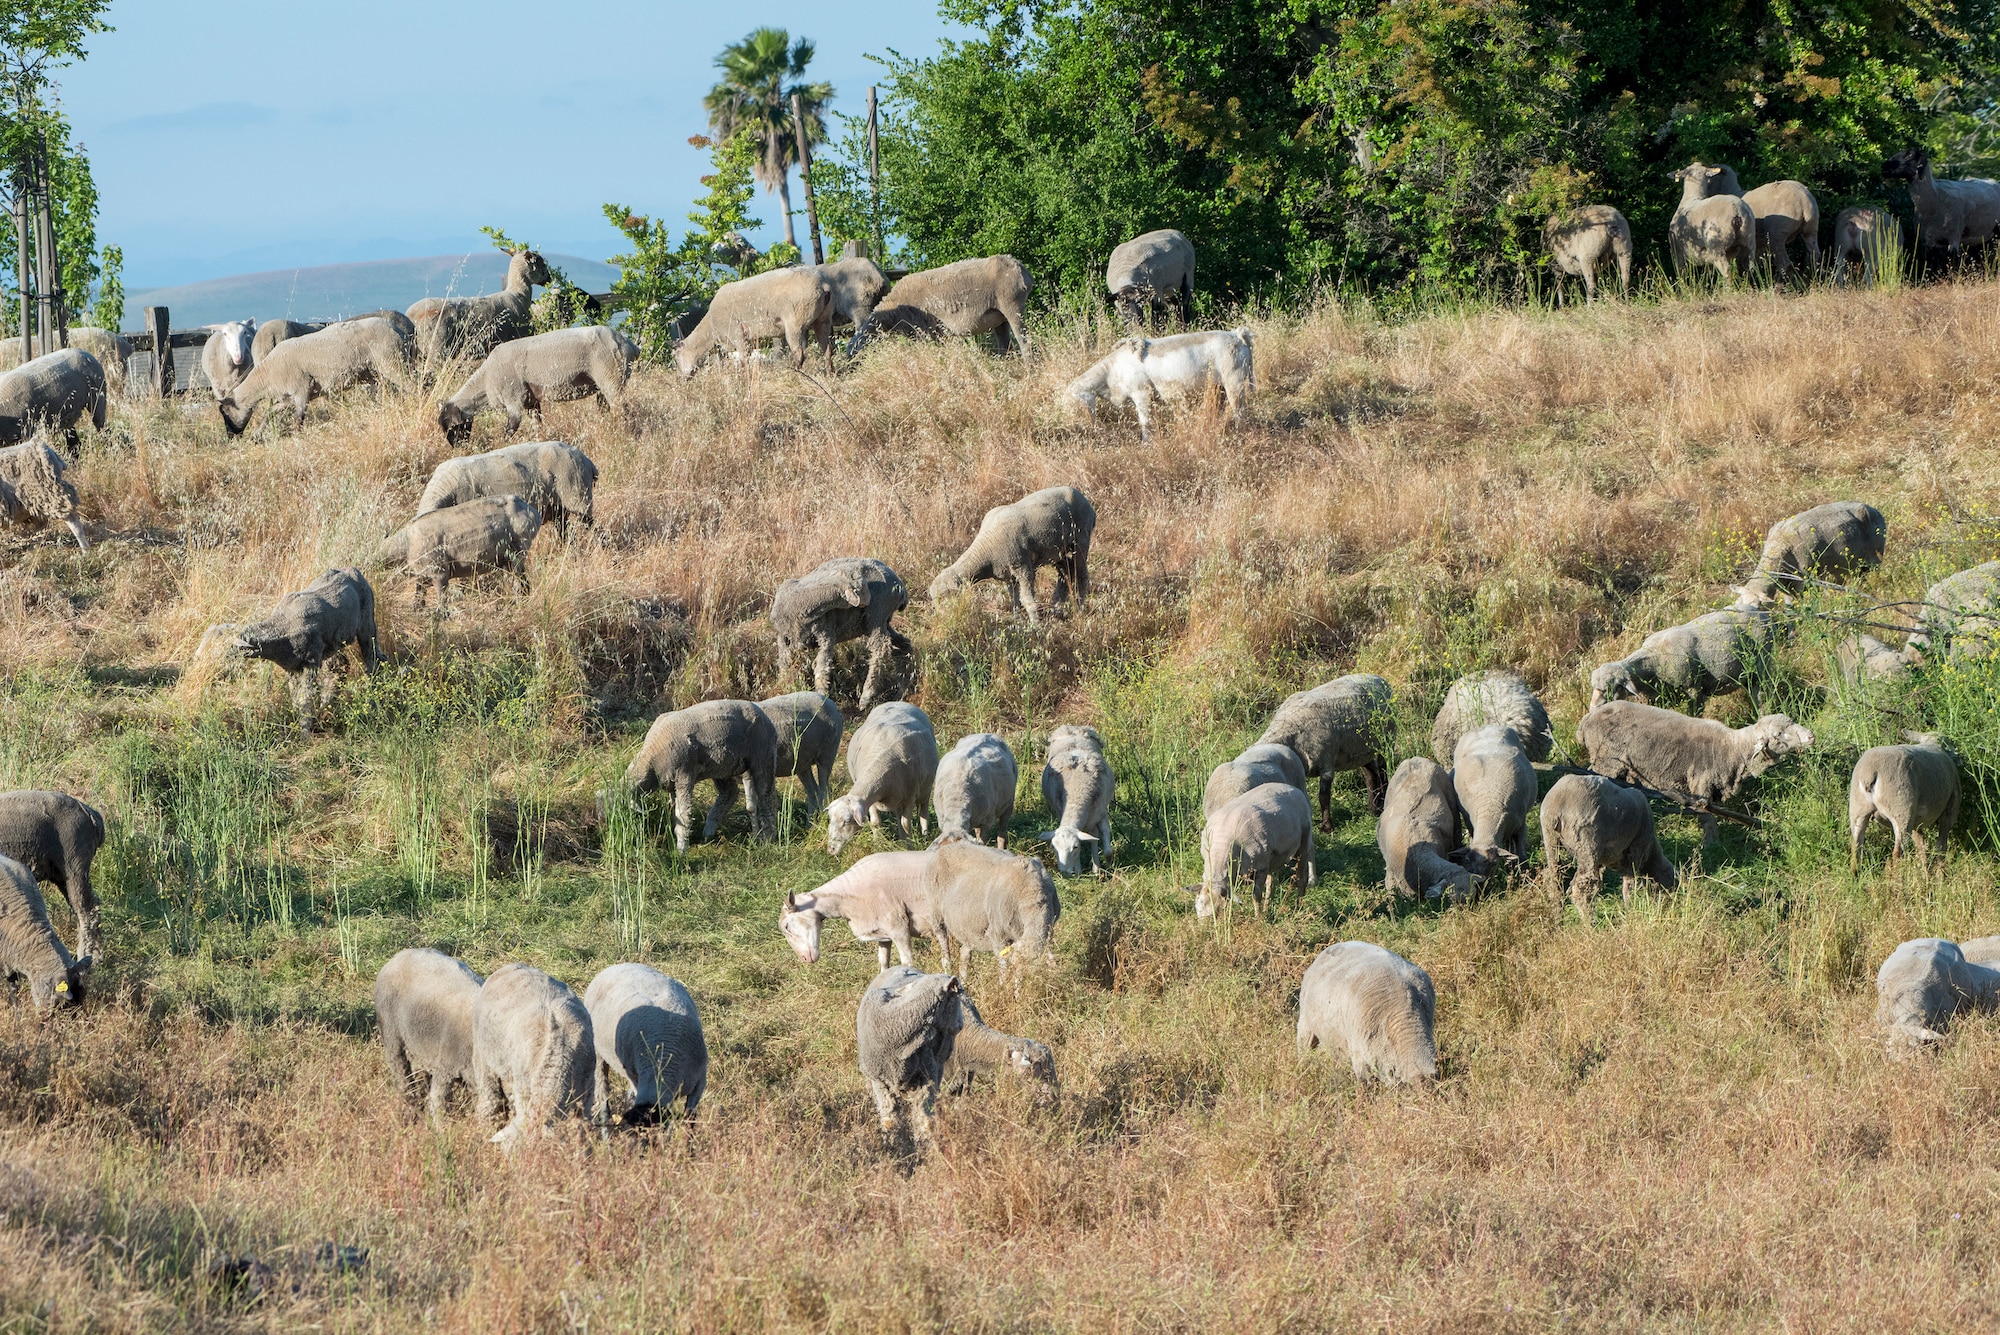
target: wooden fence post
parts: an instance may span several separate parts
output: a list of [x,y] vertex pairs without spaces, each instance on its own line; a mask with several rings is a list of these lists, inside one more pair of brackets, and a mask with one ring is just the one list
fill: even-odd
[[174,393],[174,369],[169,314],[169,308],[158,306],[149,306],[142,309],[145,328],[152,336],[154,362],[153,377],[155,391],[163,400]]

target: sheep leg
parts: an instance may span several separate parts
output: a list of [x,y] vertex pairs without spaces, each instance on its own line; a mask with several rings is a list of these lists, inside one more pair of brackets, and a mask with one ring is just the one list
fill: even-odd
[[735,787],[725,781],[719,781],[715,783],[716,796],[707,813],[703,829],[702,840],[706,842],[714,839],[717,835],[720,823],[735,802]]
[[1031,626],[1040,625],[1034,581],[1036,571],[1031,567],[1026,569],[1018,569],[1013,572],[1012,588],[1015,601]]
[[870,1078],[869,1083],[871,1093],[877,1106],[879,1127],[883,1135],[893,1135],[899,1124],[897,1105],[894,1095],[887,1085],[879,1080]]
[[446,1119],[448,1097],[452,1081],[449,1076],[439,1073],[432,1073],[429,1084],[428,1111],[432,1125],[441,1128]]
[[1921,829],[1913,827],[1910,831],[1910,838],[1915,846],[1918,859],[1920,872],[1927,878],[1929,873],[1928,845]]
[[1601,884],[1602,870],[1595,864],[1579,856],[1577,860],[1577,870],[1570,887],[1570,898],[1578,913],[1580,921],[1586,926],[1594,925],[1593,902]]
[[1151,439],[1150,427],[1151,419],[1148,410],[1149,391],[1142,391],[1133,394],[1130,400],[1139,423],[1143,443],[1150,443]]
[[1698,813],[1703,830],[1703,846],[1711,845],[1719,841],[1719,825],[1717,819],[1711,814],[1704,812]]
[[315,702],[318,692],[320,670],[317,664],[305,668],[291,680],[294,708],[302,737],[311,737],[316,713]]
[[869,665],[859,703],[860,709],[865,713],[877,697],[884,671],[891,653],[892,642],[886,626],[870,631],[868,638]]
[[1586,291],[1586,306],[1593,304],[1595,299],[1595,260],[1583,264],[1581,278]]
[[689,847],[689,837],[692,825],[692,781],[678,776],[672,783],[674,802],[674,832],[677,850],[684,855]]
[[1851,823],[1850,834],[1850,870],[1858,870],[1860,848],[1870,816],[1864,812],[1859,818]]
[[906,1095],[905,1100],[913,1142],[920,1147],[933,1143],[933,1126],[932,1117],[937,1089],[934,1085],[927,1085]]
[[823,695],[827,693],[834,664],[834,642],[831,637],[822,635],[819,639],[814,665],[814,689]]
[[[889,969],[891,944],[888,940],[878,940],[876,944],[878,959],[878,973]],[[905,950],[901,962],[907,965],[910,961]]]

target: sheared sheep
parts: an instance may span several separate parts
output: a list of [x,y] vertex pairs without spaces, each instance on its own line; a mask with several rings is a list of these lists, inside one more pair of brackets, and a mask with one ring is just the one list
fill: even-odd
[[1312,1051],[1345,1052],[1356,1080],[1400,1084],[1435,1078],[1435,989],[1425,969],[1380,946],[1354,940],[1326,946],[1307,970],[1300,989],[1297,1046],[1301,1057]]
[[417,331],[417,344],[426,364],[433,367],[456,354],[484,356],[498,344],[527,337],[531,333],[532,287],[549,283],[552,277],[543,257],[534,250],[512,252],[503,288],[500,293],[464,298],[423,298],[409,307],[405,313]]
[[1928,867],[1928,849],[1921,827],[1933,824],[1941,854],[1960,811],[1961,785],[1957,761],[1934,734],[1904,733],[1906,744],[1873,747],[1860,755],[1852,775],[1849,794],[1850,867],[1858,867],[1861,844],[1870,820],[1880,819],[1891,826],[1893,837],[1891,864],[1901,855],[1906,837],[1914,840],[1920,865]]
[[79,493],[65,476],[66,466],[60,455],[38,440],[0,449],[0,516],[10,524],[36,528],[59,523],[69,530],[81,549],[87,551],[90,545],[81,521]]
[[408,1101],[412,1118],[427,1104],[433,1125],[443,1124],[451,1087],[458,1082],[475,1089],[473,1062],[474,1014],[482,983],[480,976],[461,961],[433,949],[414,948],[401,950],[382,967],[373,988],[380,1039],[395,1088]]
[[791,366],[802,369],[812,340],[819,341],[829,371],[833,365],[832,331],[835,315],[835,286],[816,269],[810,266],[779,269],[721,285],[704,317],[673,352],[681,376],[690,378],[708,353],[722,347],[744,358],[752,355],[763,338],[782,339],[791,354]]
[[1457,804],[1469,829],[1465,855],[1470,868],[1483,876],[1504,862],[1519,866],[1528,859],[1527,818],[1540,795],[1536,773],[1513,728],[1495,722],[1464,733],[1455,749],[1451,777]]
[[1770,261],[1776,279],[1787,278],[1792,268],[1787,246],[1794,240],[1803,241],[1807,275],[1816,274],[1819,264],[1818,232],[1820,217],[1817,201],[1805,185],[1795,180],[1779,180],[1745,191],[1741,197],[1755,219],[1757,253]]
[[[87,326],[71,326],[67,332],[67,347],[84,351],[97,359],[105,374],[108,389],[113,398],[123,392],[125,381],[126,365],[134,350],[130,338],[103,329]],[[10,371],[23,364],[18,329],[13,337],[0,339],[0,372]]]
[[1669,239],[1676,270],[1684,276],[1697,266],[1713,267],[1726,284],[1733,279],[1737,266],[1747,275],[1757,260],[1757,224],[1751,208],[1737,195],[1710,193],[1720,169],[1696,162],[1671,174],[1683,183],[1683,196],[1669,226]]
[[1448,771],[1425,757],[1412,757],[1403,761],[1389,780],[1378,825],[1377,845],[1385,863],[1385,886],[1396,897],[1461,899],[1472,891],[1475,877],[1466,864],[1460,833],[1462,817]]
[[218,407],[229,436],[243,433],[259,405],[271,399],[288,401],[292,408],[294,427],[303,423],[309,402],[315,397],[334,395],[356,384],[395,384],[406,374],[404,344],[395,327],[385,320],[373,319],[342,323],[279,343],[238,385],[219,400]]
[[108,389],[104,369],[93,355],[75,347],[48,353],[0,375],[0,447],[25,441],[38,428],[62,437],[69,457],[75,460],[81,447],[77,423],[87,416],[96,430],[104,428],[108,406]]
[[79,924],[77,954],[86,959],[103,959],[99,906],[91,881],[91,866],[106,837],[102,814],[76,798],[61,792],[28,790],[0,794],[0,855],[19,861],[38,881],[52,883],[62,890]]
[[348,567],[328,571],[304,590],[285,596],[267,617],[238,631],[232,646],[237,653],[270,662],[286,673],[302,734],[310,736],[317,708],[329,703],[335,679],[322,671],[329,660],[337,660],[348,646],[353,646],[366,672],[374,672],[379,659],[374,591],[359,568]]
[[301,322],[281,319],[264,321],[258,325],[252,343],[251,366],[264,361],[278,344],[291,339],[318,332],[328,327],[333,322]]
[[1927,589],[1917,629],[1908,638],[1906,651],[1922,662],[1940,642],[1948,658],[1988,654],[2000,649],[2000,559],[1946,577]]
[[1025,349],[1028,341],[1025,324],[1026,302],[1033,280],[1026,268],[1010,254],[971,259],[908,275],[897,281],[849,342],[847,352],[851,357],[872,340],[888,333],[923,337],[974,336],[992,330],[1000,353],[1008,352],[1011,339]]
[[913,818],[925,834],[929,833],[926,815],[940,758],[933,727],[927,715],[914,705],[891,701],[872,709],[849,743],[848,756],[851,790],[828,805],[828,852],[835,856],[868,824],[880,829],[883,815],[896,817],[902,837],[908,838]]
[[1591,675],[1591,708],[1626,697],[1648,703],[1664,694],[1685,698],[1688,712],[1698,716],[1712,696],[1734,693],[1766,665],[1771,631],[1770,613],[1748,597],[1734,606],[1702,615],[1688,623],[1652,633],[1627,657],[1600,665]]
[[[1787,757],[1808,750],[1815,742],[1812,732],[1783,715],[1767,715],[1748,726],[1734,730],[1721,723],[1629,701],[1616,701],[1592,708],[1577,725],[1577,742],[1589,754],[1592,771],[1625,783],[1644,785],[1674,797],[1716,803],[1730,799],[1747,779],[1760,775]],[[1700,811],[1705,843],[1717,837],[1715,816]]]
[[677,850],[685,854],[690,842],[694,786],[701,781],[713,781],[716,796],[708,811],[701,838],[711,840],[735,797],[735,785],[740,784],[758,841],[775,840],[775,782],[777,738],[771,719],[754,703],[730,700],[703,701],[677,711],[666,712],[656,717],[625,775],[625,787],[634,797],[659,789],[668,790],[674,802],[674,831]]
[[435,587],[440,613],[444,610],[450,580],[505,569],[513,574],[525,592],[529,586],[525,571],[527,554],[542,524],[538,511],[518,495],[481,498],[419,516],[383,542],[378,558],[383,566],[399,568],[416,579],[415,607],[423,608],[426,583]]
[[1094,508],[1081,490],[1061,485],[1040,490],[1016,502],[987,511],[969,548],[949,567],[938,575],[928,588],[933,602],[973,583],[991,579],[1004,581],[1031,625],[1039,624],[1035,578],[1039,567],[1054,566],[1057,576],[1051,606],[1063,608],[1073,587],[1080,606],[1089,597],[1088,559],[1096,521]]
[[834,558],[800,578],[784,581],[775,592],[769,617],[777,633],[778,677],[786,678],[795,655],[805,650],[814,653],[813,688],[823,694],[829,689],[837,644],[866,637],[870,659],[858,706],[865,713],[885,690],[894,654],[911,655],[911,642],[890,624],[894,615],[908,605],[908,591],[902,580],[885,563],[869,558]]
[[475,999],[473,1015],[473,1084],[479,1125],[487,1127],[511,1111],[511,1117],[490,1140],[511,1150],[527,1133],[548,1131],[558,1119],[575,1112],[597,1121],[602,1103],[592,1022],[585,1005],[567,985],[524,963],[505,964],[486,979]]
[[1878,567],[1885,552],[1887,521],[1877,508],[1853,500],[1823,504],[1775,523],[1770,530],[1755,570],[1738,592],[1742,602],[1769,603],[1780,587],[1801,590],[1812,577],[1840,578]]
[[573,516],[587,527],[594,523],[594,485],[598,478],[597,466],[581,449],[558,440],[516,444],[477,455],[444,460],[433,472],[417,506],[418,516],[483,497],[518,495],[535,507],[546,523],[553,522],[559,535],[567,539],[568,521]]
[[858,1063],[878,1109],[880,1129],[885,1136],[893,1136],[907,1117],[914,1141],[920,1146],[931,1140],[931,1121],[947,1054],[962,1024],[960,979],[950,974],[924,974],[905,965],[881,971],[864,992],[857,1009]]
[[1056,829],[1042,831],[1038,838],[1049,843],[1056,853],[1059,869],[1066,875],[1081,875],[1083,845],[1089,844],[1091,871],[1097,873],[1111,852],[1110,808],[1115,794],[1115,776],[1105,754],[1101,736],[1088,725],[1061,725],[1051,733],[1040,784],[1044,802],[1058,821]]
[[221,400],[240,384],[252,368],[256,321],[249,320],[231,322],[211,327],[212,331],[203,348],[200,361],[202,372],[208,380],[216,398]]
[[1204,789],[1202,808],[1204,822],[1220,807],[1258,787],[1271,783],[1286,783],[1305,791],[1307,780],[1303,763],[1290,747],[1268,744],[1257,744],[1248,748],[1232,761],[1225,762],[1213,768]]
[[1569,774],[1558,780],[1542,803],[1540,815],[1549,874],[1559,882],[1559,858],[1566,852],[1576,861],[1576,871],[1570,885],[1570,897],[1585,925],[1593,921],[1593,903],[1606,871],[1620,871],[1622,898],[1629,904],[1636,876],[1644,875],[1665,889],[1674,889],[1678,882],[1676,870],[1659,846],[1651,805],[1644,793],[1599,775]]
[[934,782],[933,795],[940,840],[955,835],[1005,848],[1018,784],[1018,765],[1005,740],[987,732],[965,736],[940,759]]
[[1110,407],[1129,402],[1140,424],[1142,441],[1150,441],[1150,409],[1154,398],[1179,402],[1218,388],[1226,398],[1233,421],[1242,422],[1255,387],[1252,333],[1247,326],[1232,330],[1186,333],[1153,339],[1127,338],[1115,344],[1112,351],[1069,384],[1064,393],[1094,420],[1100,403]]
[[93,964],[92,958],[75,959],[64,945],[49,920],[46,905],[32,871],[10,857],[0,856],[0,982],[27,981],[34,1009],[45,1015],[59,1009],[82,1005],[85,994],[85,976]]
[[[1045,956],[1062,907],[1052,878],[1042,861],[966,841],[944,843],[931,850],[923,873],[922,894],[937,914],[948,960],[951,946],[957,946],[960,977],[969,978],[970,954],[975,951],[992,951],[1004,981],[1011,962],[1032,963]],[[1013,976],[1018,988],[1021,974]]]
[[1222,805],[1205,821],[1200,841],[1205,876],[1195,898],[1198,918],[1213,918],[1224,901],[1234,903],[1234,884],[1241,878],[1249,881],[1255,915],[1260,918],[1270,903],[1276,872],[1290,864],[1295,889],[1302,897],[1304,889],[1316,885],[1315,850],[1310,803],[1302,789],[1286,782],[1266,783]]
[[1319,777],[1320,830],[1332,830],[1331,781],[1335,773],[1359,769],[1365,784],[1369,811],[1381,812],[1387,763],[1384,753],[1393,731],[1392,690],[1386,679],[1370,674],[1352,674],[1287,697],[1276,712],[1258,743],[1288,746],[1303,759],[1307,775]]
[[1117,246],[1111,253],[1106,272],[1106,286],[1118,312],[1129,329],[1143,329],[1154,312],[1171,308],[1184,329],[1191,321],[1196,256],[1193,246],[1179,230],[1163,229],[1142,234]]
[[1556,276],[1554,291],[1557,306],[1563,305],[1564,276],[1580,278],[1585,286],[1587,302],[1594,302],[1597,270],[1607,257],[1615,259],[1621,295],[1628,295],[1632,260],[1632,243],[1629,222],[1617,208],[1605,205],[1580,206],[1566,215],[1551,215],[1544,224],[1543,240],[1550,253],[1549,263]]
[[987,1026],[969,996],[960,995],[962,1027],[952,1038],[941,1074],[941,1091],[951,1095],[967,1095],[978,1078],[1009,1074],[1036,1087],[1037,1095],[1048,1100],[1060,1096],[1052,1051],[1036,1040],[1010,1035]]
[[1877,975],[1878,1005],[1874,1019],[1886,1032],[1893,1055],[1904,1055],[1943,1041],[1944,1032],[1959,1013],[1977,1011],[1990,1012],[2000,1006],[2000,937],[1983,937],[1958,944],[1939,938],[1922,938],[1904,942],[1886,958]]
[[639,357],[638,348],[622,334],[604,325],[559,330],[505,342],[491,351],[461,389],[439,409],[438,422],[447,441],[457,446],[470,438],[475,417],[482,411],[492,408],[505,414],[509,434],[518,430],[526,410],[540,412],[544,405],[595,396],[608,411],[619,411],[631,369]]
[[1432,755],[1442,764],[1451,765],[1462,732],[1497,723],[1513,729],[1531,762],[1546,762],[1553,749],[1554,735],[1545,706],[1525,679],[1510,670],[1498,669],[1461,677],[1449,689],[1435,719],[1431,733]]
[[1882,264],[1900,265],[1899,230],[1892,216],[1878,208],[1850,207],[1841,211],[1836,218],[1831,249],[1834,279],[1837,285],[1846,286],[1854,267],[1860,267],[1862,284],[1873,288]]
[[684,1117],[693,1118],[705,1093],[709,1057],[702,1025],[694,1000],[683,983],[641,963],[617,963],[603,970],[588,985],[583,1000],[590,1017],[598,1064],[599,1089],[607,1096],[612,1072],[632,1088],[632,1102],[621,1118],[626,1126],[653,1124],[679,1100],[684,1100]]
[[2000,222],[2000,182],[1984,178],[1940,181],[1934,178],[1927,155],[1913,146],[1889,158],[1882,168],[1884,178],[1906,180],[1917,219],[1919,247],[1942,248],[1955,260],[1967,246],[1991,245]]
[[868,318],[890,289],[890,281],[872,260],[864,256],[856,256],[814,266],[817,271],[828,283],[831,290],[832,325],[851,325],[858,329]]
[[921,936],[935,940],[943,957],[942,968],[950,971],[951,954],[940,914],[925,881],[932,860],[930,851],[895,851],[866,855],[845,872],[803,896],[787,892],[779,926],[800,960],[810,965],[819,959],[822,922],[829,918],[845,919],[858,942],[876,944],[879,969],[887,969],[892,945],[902,964],[912,964],[911,942]]
[[799,692],[763,700],[758,706],[773,723],[776,736],[776,777],[796,777],[805,789],[809,821],[827,806],[832,774],[844,728],[844,718],[832,698],[817,692]]
[[1862,632],[1842,642],[1835,650],[1835,664],[1840,676],[1854,682],[1899,680],[1908,676],[1913,664],[1914,656],[1910,650],[1895,650],[1874,636]]

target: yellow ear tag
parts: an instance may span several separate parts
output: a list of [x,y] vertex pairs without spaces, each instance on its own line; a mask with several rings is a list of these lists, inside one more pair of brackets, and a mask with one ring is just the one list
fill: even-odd
[[57,992],[67,992],[69,988],[68,982],[61,982],[56,985],[55,990]]
[[1008,945],[1003,947],[996,951],[996,958],[1003,958],[1013,949],[1012,945]]

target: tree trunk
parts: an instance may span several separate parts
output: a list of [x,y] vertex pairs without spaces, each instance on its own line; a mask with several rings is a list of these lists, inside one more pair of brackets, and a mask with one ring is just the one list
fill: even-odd
[[789,167],[779,176],[777,191],[783,213],[784,241],[796,248],[797,244],[794,230],[789,189]]
[[15,179],[13,212],[17,241],[17,290],[19,298],[21,361],[33,360],[32,330],[33,282],[30,266],[28,188],[25,172],[18,172]]

